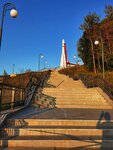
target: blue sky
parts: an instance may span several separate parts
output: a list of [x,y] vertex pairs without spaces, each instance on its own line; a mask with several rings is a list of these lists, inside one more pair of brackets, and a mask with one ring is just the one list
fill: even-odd
[[[23,69],[30,69],[34,71],[38,70],[38,58],[40,53],[42,53],[50,66],[53,67],[58,67],[60,62],[61,48],[61,42],[64,37],[67,45],[68,57],[70,62],[74,63],[73,55],[77,53],[76,48],[76,44],[83,32],[78,28],[83,22],[83,18],[90,12],[95,12],[100,15],[101,18],[103,18],[105,14],[104,13],[104,8],[107,3],[113,5],[113,0],[10,0],[10,2],[14,3],[18,10],[19,15],[16,19],[12,19],[7,11],[6,17],[5,15],[3,34],[2,48],[0,52],[0,74],[2,74],[4,69],[10,74],[12,71],[13,64],[15,64],[15,72],[18,73]],[[0,0],[0,16],[2,11],[3,4],[7,2],[6,0]],[[41,60],[41,68],[45,67],[44,66],[44,60]],[[1,15],[0,19],[1,21]]]

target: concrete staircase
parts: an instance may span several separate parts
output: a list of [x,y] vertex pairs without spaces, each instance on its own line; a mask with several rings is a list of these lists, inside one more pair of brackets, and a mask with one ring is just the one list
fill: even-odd
[[43,89],[43,93],[49,96],[52,96],[56,98],[56,107],[59,108],[86,108],[107,109],[111,109],[113,108],[111,104],[107,100],[98,90],[98,88],[89,88],[91,89],[86,88],[80,80],[75,81],[72,79],[66,76],[62,75],[57,72],[53,72],[52,76],[51,77],[48,82],[49,83],[56,86],[56,88],[45,88]]
[[[103,120],[102,125],[98,124],[98,121],[94,120],[49,120],[23,119],[16,119],[14,120],[9,118],[7,126],[11,126],[6,128],[2,129],[2,135],[4,135],[4,138],[2,139],[0,144],[10,148],[12,149],[17,147],[25,149],[30,148],[34,148],[34,147],[38,149],[43,148],[55,150],[53,149],[60,149],[69,148],[67,149],[75,148],[79,148],[79,149],[83,147],[88,149],[89,148],[91,149],[98,148],[98,149],[102,147],[105,148],[109,148],[113,147],[113,141],[112,143],[113,135],[113,130],[112,128],[108,129],[105,128],[107,127],[111,127],[110,124],[105,125]],[[98,126],[99,129],[95,128]]]
[[65,76],[60,74],[56,71],[53,71],[50,78],[47,83],[54,86],[57,88],[44,88],[43,93],[47,95],[52,96],[56,98],[56,108],[52,109],[51,110],[30,118],[20,118],[14,119],[13,117],[8,119],[6,125],[1,130],[1,138],[0,143],[1,149],[8,150],[35,150],[33,149],[42,150],[76,150],[74,149],[81,150],[93,150],[91,149],[98,150],[113,150],[113,124],[112,115],[113,113],[112,106],[109,102],[105,97],[105,96],[101,94],[97,88],[87,89],[80,80],[75,81]]

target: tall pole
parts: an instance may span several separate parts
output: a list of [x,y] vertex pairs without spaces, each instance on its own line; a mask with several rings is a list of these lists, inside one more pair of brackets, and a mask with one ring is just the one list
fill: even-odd
[[0,88],[0,110],[1,112],[1,108],[2,100],[2,88]]
[[[5,3],[3,7],[2,13],[2,17],[0,29],[0,48],[1,50],[2,36],[3,32],[3,28],[5,13],[10,10],[11,10],[10,13],[10,14],[13,18],[17,17],[18,13],[14,4],[10,3]],[[12,8],[9,8],[10,7]]]
[[38,71],[40,71],[40,59],[44,57],[42,54],[39,54],[39,58],[38,67]]
[[44,70],[45,68],[45,60],[44,62]]
[[45,60],[44,63],[44,69],[46,69],[47,60]]
[[1,48],[2,38],[3,26],[4,20],[5,8],[5,4],[3,7],[2,13],[2,17],[0,30],[0,50]]
[[13,67],[12,74],[14,74],[15,63],[14,65],[13,63]]
[[101,42],[102,55],[102,74],[104,80],[105,78],[105,73],[104,60],[104,48],[102,36],[100,36]]
[[[100,41],[101,45],[102,57],[102,76],[104,80],[105,78],[105,72],[104,59],[104,47],[103,40],[100,32],[100,39],[101,43]],[[99,41],[96,41],[94,42],[96,46],[97,45],[99,44]]]
[[38,67],[38,71],[40,71],[40,53],[39,55],[39,60]]

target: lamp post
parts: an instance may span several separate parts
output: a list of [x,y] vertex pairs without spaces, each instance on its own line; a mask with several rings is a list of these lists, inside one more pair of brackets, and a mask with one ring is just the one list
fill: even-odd
[[48,70],[50,67],[50,65],[48,65]]
[[44,63],[44,70],[46,68],[47,60],[45,60]]
[[75,61],[76,64],[76,55],[73,56],[75,57],[73,57]]
[[74,57],[73,57],[76,63],[77,65],[78,63],[78,58],[75,54]]
[[78,59],[76,55],[74,55],[74,59],[76,64],[76,72],[78,75]]
[[2,14],[2,19],[0,29],[0,50],[1,48],[2,39],[3,29],[4,19],[6,12],[10,10],[10,15],[12,18],[16,18],[18,15],[18,13],[14,4],[10,3],[5,3],[3,7]]
[[[103,42],[101,38],[101,42],[102,46],[101,44],[102,56],[102,74],[104,80],[105,78],[105,73],[104,60],[104,53]],[[97,45],[99,44],[99,41],[95,41],[94,44]]]
[[38,67],[38,71],[40,71],[40,59],[45,57],[41,54],[39,54],[39,60]]
[[15,64],[13,64],[12,74],[14,74]]

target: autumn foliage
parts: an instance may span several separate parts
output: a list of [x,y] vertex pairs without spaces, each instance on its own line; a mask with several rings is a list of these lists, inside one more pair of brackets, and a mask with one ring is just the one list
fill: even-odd
[[[84,17],[84,21],[80,28],[83,32],[83,34],[81,38],[79,39],[78,44],[77,43],[78,49],[79,57],[81,57],[87,69],[94,71],[95,73],[103,71],[102,70],[102,51],[103,49],[104,57],[104,64],[105,70],[109,70],[112,71],[113,69],[113,6],[109,5],[108,4],[105,8],[105,18],[101,20],[99,16],[95,13],[89,13],[88,15]],[[100,43],[97,45],[95,45],[95,41],[97,41]]]

